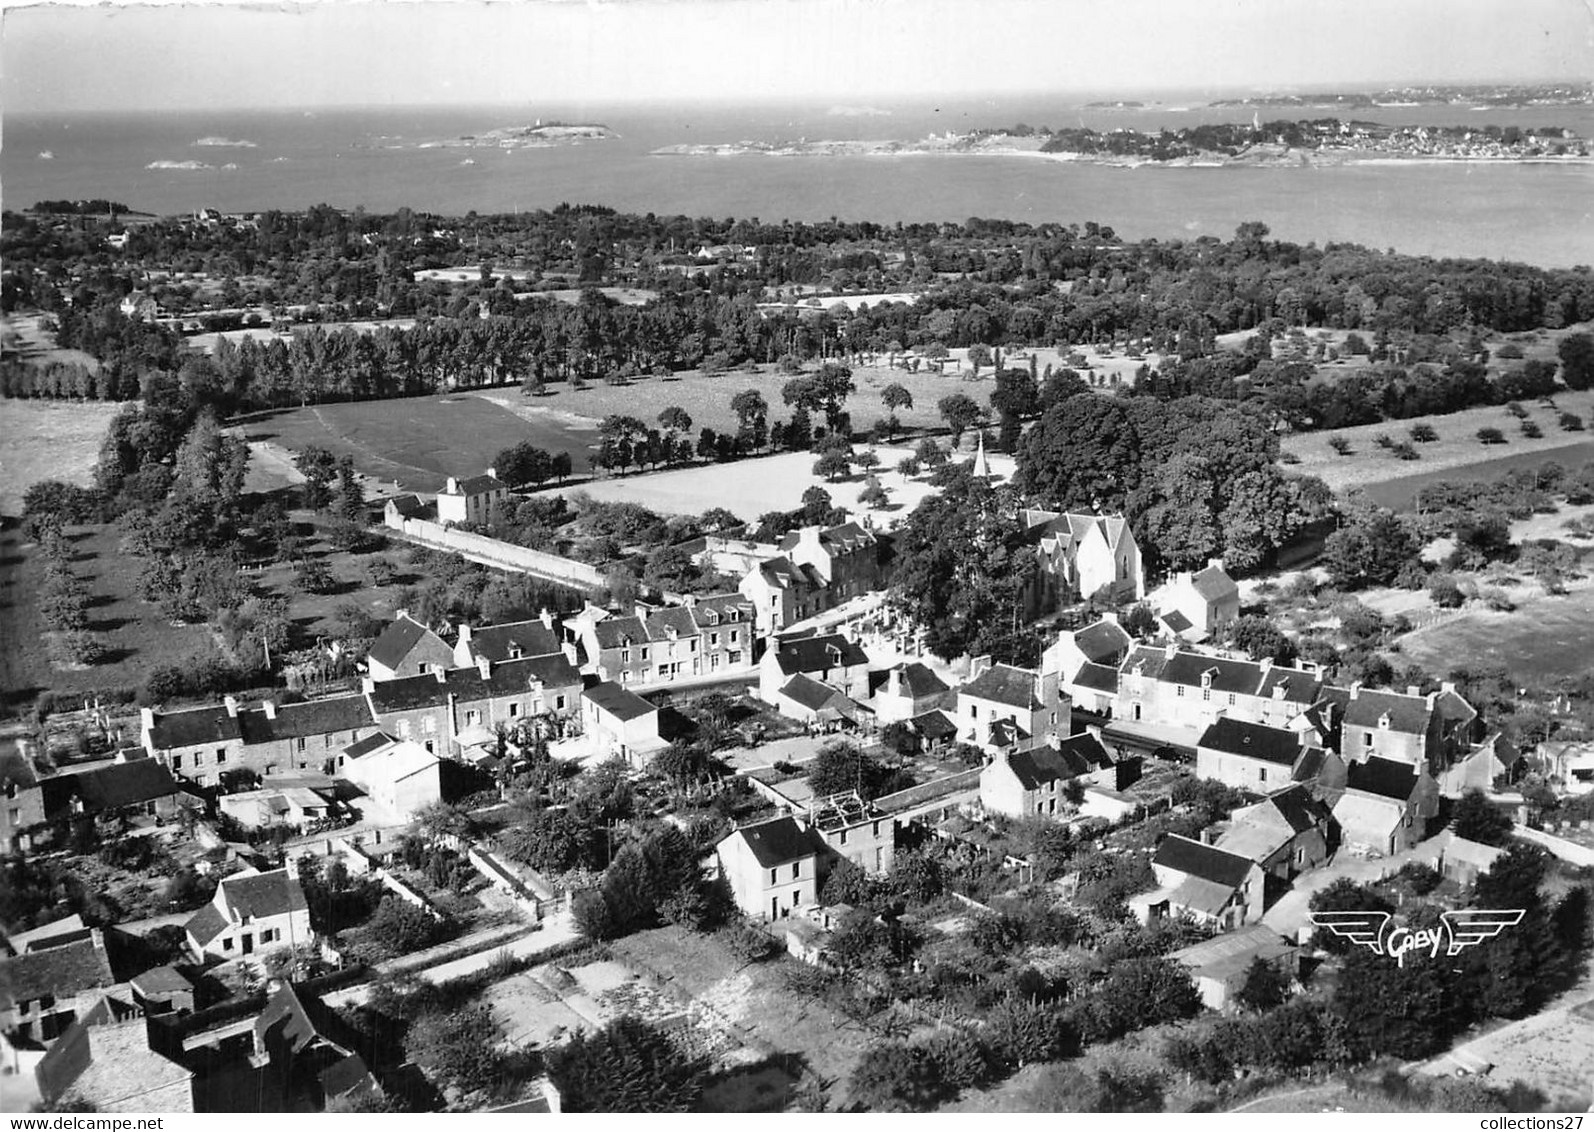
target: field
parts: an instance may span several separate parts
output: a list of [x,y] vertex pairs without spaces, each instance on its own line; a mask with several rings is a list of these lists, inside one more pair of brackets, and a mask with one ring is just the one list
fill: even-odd
[[80,350],[58,347],[55,341],[53,331],[45,328],[41,321],[44,315],[13,315],[0,322],[0,336],[7,351],[15,351],[22,360],[42,365],[57,363],[81,365],[92,373],[99,373],[99,362],[91,355]]
[[1560,596],[1536,597],[1523,602],[1511,613],[1472,607],[1454,617],[1401,637],[1401,654],[1432,672],[1448,672],[1462,657],[1469,666],[1504,665],[1523,686],[1546,686],[1559,677],[1594,671],[1594,588],[1585,587]]
[[[806,489],[817,484],[830,494],[835,505],[861,512],[857,500],[868,478],[858,472],[839,482],[825,481],[812,475],[813,453],[791,453],[640,476],[594,480],[563,489],[566,494],[579,492],[604,502],[634,502],[662,514],[699,514],[713,507],[723,507],[744,520],[753,521],[770,510],[796,510]],[[907,448],[874,448],[882,461],[875,475],[891,497],[886,507],[870,513],[877,526],[888,528],[906,516],[927,496],[936,492],[923,476],[909,480],[894,468],[908,452]],[[1010,477],[1014,466],[1010,457],[992,455],[989,459],[993,472]]]
[[80,403],[6,400],[0,401],[0,513],[20,515],[22,494],[30,484],[51,478],[88,486],[101,443],[110,421],[122,406],[115,403],[93,402]]
[[[1571,467],[1594,458],[1594,443],[1588,432],[1565,432],[1557,425],[1557,413],[1568,410],[1584,418],[1587,427],[1594,430],[1594,399],[1587,392],[1557,396],[1554,411],[1536,402],[1524,404],[1529,420],[1537,423],[1544,435],[1536,440],[1522,435],[1516,420],[1499,405],[1407,421],[1391,421],[1328,432],[1316,432],[1285,437],[1280,447],[1301,460],[1288,471],[1320,477],[1336,492],[1359,486],[1386,506],[1409,507],[1416,489],[1440,479],[1462,480],[1496,478],[1513,466],[1535,466],[1551,458]],[[1414,445],[1421,459],[1403,462],[1375,445],[1374,437],[1384,432],[1397,442],[1408,438],[1408,429],[1420,420],[1432,425],[1440,440]],[[1507,440],[1503,445],[1482,445],[1475,436],[1478,428],[1499,427]],[[1351,455],[1338,456],[1329,445],[1331,436],[1343,436],[1351,445]]]
[[163,618],[155,607],[145,604],[138,595],[138,572],[118,550],[119,535],[114,528],[72,529],[76,558],[72,565],[91,593],[90,630],[102,634],[110,651],[106,662],[80,670],[53,669],[45,651],[45,625],[35,603],[44,572],[30,545],[25,551],[20,529],[13,525],[0,534],[0,638],[7,643],[0,651],[0,687],[9,698],[25,699],[44,689],[79,691],[102,687],[137,685],[152,667],[182,662],[190,656],[215,650],[206,626],[174,626]]
[[578,471],[585,471],[587,449],[593,438],[590,429],[554,413],[519,413],[484,397],[459,394],[443,396],[331,404],[260,414],[242,422],[240,431],[250,442],[263,441],[294,451],[316,444],[338,456],[351,455],[361,471],[378,480],[397,482],[405,490],[434,492],[442,488],[447,477],[483,474],[498,451],[525,440],[552,451],[569,451]]

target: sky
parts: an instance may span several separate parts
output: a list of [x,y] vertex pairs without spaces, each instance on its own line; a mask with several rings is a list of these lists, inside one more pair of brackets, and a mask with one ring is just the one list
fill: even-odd
[[304,4],[39,4],[0,0],[0,103],[8,112],[360,105],[444,105],[546,102],[611,104],[670,100],[815,100],[848,104],[1055,91],[1119,92],[1364,87],[1384,84],[1594,79],[1594,0],[517,0],[327,1]]

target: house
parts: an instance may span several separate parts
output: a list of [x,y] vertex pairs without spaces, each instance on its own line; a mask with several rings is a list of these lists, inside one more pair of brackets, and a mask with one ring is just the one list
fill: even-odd
[[1259,960],[1275,969],[1289,983],[1295,981],[1299,968],[1299,949],[1272,930],[1259,923],[1171,952],[1169,958],[1187,969],[1205,1005],[1215,1011],[1225,1011],[1244,986],[1254,963]]
[[158,303],[147,291],[135,290],[121,300],[119,307],[122,314],[128,318],[137,321],[152,321],[159,317],[161,313]]
[[304,892],[296,876],[287,868],[266,872],[249,869],[222,879],[211,902],[189,919],[184,926],[188,944],[196,959],[230,960],[253,954],[258,950],[309,943],[314,939]]
[[193,984],[172,966],[164,965],[147,970],[136,976],[129,983],[134,1002],[149,1015],[173,1013],[191,1013],[195,1006],[195,996]]
[[753,604],[759,633],[775,633],[844,602],[883,587],[879,542],[875,535],[852,521],[829,529],[812,526],[786,533],[779,546],[780,554],[755,563],[744,576],[737,590]]
[[[1171,631],[1175,625],[1188,623],[1189,628],[1175,634],[1190,640],[1201,640],[1216,634],[1239,617],[1240,595],[1238,586],[1225,570],[1222,559],[1211,559],[1206,567],[1198,571],[1183,571],[1177,574],[1170,585],[1161,610],[1165,623]],[[1167,619],[1178,614],[1180,620],[1169,623]]]
[[1568,795],[1578,796],[1594,791],[1594,742],[1579,742],[1558,741],[1541,744],[1537,751],[1546,776]]
[[103,930],[86,928],[37,939],[29,949],[11,958],[0,959],[0,1030],[17,1035],[30,1042],[47,1043],[54,1041],[105,992],[116,984]]
[[417,812],[442,801],[441,764],[439,757],[413,740],[398,740],[380,736],[344,749],[345,760],[338,776],[357,786],[389,815],[401,821],[411,820]]
[[1367,689],[1354,682],[1348,688],[1326,687],[1323,693],[1324,699],[1334,706],[1339,714],[1340,752],[1348,764],[1374,758],[1425,766],[1436,773],[1447,764],[1444,745],[1445,720],[1437,706],[1438,692],[1422,696],[1415,687],[1403,694],[1395,691]]
[[57,1111],[71,1111],[68,1106],[81,1105],[89,1111],[104,1113],[195,1113],[194,1071],[156,1049],[154,1022],[135,1009],[102,997],[68,1029],[37,1065],[35,1073],[42,1099]]
[[458,626],[456,642],[452,651],[452,667],[473,667],[483,658],[495,663],[525,658],[562,654],[574,664],[573,648],[562,641],[553,615],[544,609],[540,618],[475,628],[465,622]]
[[1505,848],[1484,844],[1459,837],[1450,829],[1445,829],[1425,844],[1420,852],[1420,857],[1425,863],[1429,863],[1446,878],[1465,888],[1475,885],[1480,876],[1489,872],[1495,862],[1507,852]]
[[1128,903],[1142,923],[1163,917],[1187,914],[1200,922],[1231,930],[1254,922],[1263,914],[1264,878],[1260,865],[1243,856],[1172,833],[1163,839],[1151,861],[1158,886],[1154,891],[1133,896]]
[[325,770],[343,747],[379,729],[366,695],[355,694],[281,705],[267,699],[254,708],[243,707],[233,696],[226,696],[223,703],[169,713],[142,708],[141,737],[147,753],[176,776],[201,787],[220,786],[223,776],[244,772],[258,776],[297,770]]
[[1045,674],[1000,663],[981,668],[982,660],[976,660],[974,677],[958,689],[955,717],[961,739],[993,755],[1006,750],[1026,750],[1071,733],[1071,703],[1061,692],[1056,674]]
[[697,627],[703,672],[710,675],[750,667],[756,661],[755,614],[753,603],[737,591],[719,594],[687,596],[686,603]]
[[581,692],[581,712],[584,731],[595,756],[600,759],[618,755],[632,766],[640,767],[668,744],[659,735],[659,715],[658,706],[613,682],[605,682]]
[[391,529],[403,530],[405,522],[412,519],[422,519],[435,518],[435,506],[424,501],[414,494],[402,494],[390,498],[385,502],[383,512],[384,524]]
[[858,724],[869,711],[839,690],[801,672],[790,678],[775,694],[773,704],[782,715],[815,728],[826,730],[846,724]]
[[497,725],[512,727],[527,719],[555,729],[576,715],[583,681],[580,674],[563,653],[494,663],[482,657],[475,666],[435,671],[430,675],[376,682],[367,678],[364,695],[380,730],[398,739],[414,739],[434,754],[453,756],[471,746],[494,742]]
[[1228,829],[1214,842],[1217,848],[1254,861],[1269,875],[1288,880],[1302,871],[1323,864],[1337,843],[1337,833],[1331,810],[1303,784],[1294,784],[1276,791],[1261,802],[1232,811]]
[[302,831],[307,824],[327,818],[334,812],[334,803],[330,797],[305,786],[254,790],[222,795],[218,800],[218,810],[249,830],[283,826]]
[[496,478],[495,469],[490,467],[485,475],[474,476],[462,480],[452,476],[447,478],[444,490],[437,495],[436,502],[438,521],[443,524],[470,524],[489,528],[498,521],[507,503],[508,486]]
[[35,767],[21,741],[11,741],[0,749],[0,852],[7,854],[23,852],[32,848],[37,828],[45,822],[44,798]]
[[753,604],[739,594],[724,594],[690,599],[685,606],[658,607],[639,602],[632,615],[618,615],[591,605],[570,621],[570,630],[585,652],[587,669],[603,680],[628,685],[655,685],[747,668],[752,664],[755,641]]
[[1019,751],[1001,751],[980,771],[980,801],[985,810],[1017,817],[1066,815],[1070,808],[1066,794],[1067,783],[1075,781],[1112,786],[1112,759],[1096,734],[1083,732],[1069,738]]
[[1365,852],[1392,854],[1414,846],[1424,838],[1428,821],[1438,810],[1437,785],[1424,765],[1372,756],[1362,762],[1348,762],[1346,768],[1346,790],[1333,807],[1333,815],[1340,828],[1343,845]]
[[1203,732],[1197,744],[1196,772],[1199,777],[1218,781],[1235,788],[1260,793],[1266,793],[1292,781],[1295,769],[1304,754],[1300,735],[1291,728],[1265,726],[1221,716]]
[[1143,569],[1138,546],[1126,520],[1120,515],[1061,513],[1026,508],[1021,515],[1036,549],[1039,566],[1038,576],[1025,595],[1025,610],[1033,617],[1042,617],[1079,601],[1093,600],[1115,605],[1138,600],[1145,594]]
[[957,739],[957,725],[950,710],[938,709],[915,716],[903,722],[916,741],[918,751],[926,753],[934,753],[951,746]]
[[1289,721],[1319,702],[1324,686],[1315,667],[1291,667],[1274,664],[1268,659],[1254,661],[1208,651],[1197,651],[1171,643],[1161,647],[1137,646],[1125,657],[1118,670],[1118,692],[1113,714],[1116,721],[1143,721],[1190,732],[1193,741],[1221,716],[1274,727],[1289,726]]
[[183,789],[161,763],[134,749],[134,757],[91,769],[48,776],[39,781],[47,821],[69,815],[175,818],[186,798]]
[[784,919],[802,906],[815,904],[821,882],[820,863],[827,846],[809,827],[788,816],[737,829],[716,844],[716,858],[738,906],[747,915],[768,920]]
[[1520,750],[1497,731],[1473,747],[1471,751],[1443,769],[1438,776],[1439,791],[1444,796],[1457,797],[1473,789],[1494,793],[1508,788],[1520,780],[1527,769],[1527,761]]
[[846,859],[872,874],[883,875],[891,869],[894,859],[897,822],[875,803],[864,802],[856,792],[845,792],[829,796],[811,799],[807,813],[806,827],[829,849],[819,860],[820,871],[827,871],[837,860]]
[[905,721],[943,707],[955,705],[955,696],[950,695],[951,688],[932,670],[919,661],[901,663],[887,670],[870,674],[869,683],[873,691],[870,705],[877,719],[882,723]]
[[1118,622],[1116,615],[1108,613],[1095,623],[1078,630],[1063,630],[1057,641],[1043,652],[1040,669],[1044,673],[1058,673],[1062,690],[1070,697],[1075,709],[1105,717],[1112,713],[1118,687],[1118,667],[1133,645],[1133,640]]
[[271,1092],[278,1096],[303,1098],[309,1108],[322,1109],[331,1101],[381,1094],[381,1089],[355,1048],[359,1038],[332,1008],[304,989],[284,980],[269,996],[252,1029],[254,1064],[264,1063],[272,1080]]
[[769,703],[775,703],[777,694],[793,676],[803,674],[828,685],[856,700],[868,696],[868,658],[862,649],[848,637],[838,634],[829,634],[779,639],[765,653],[760,662],[759,697]]
[[450,647],[427,626],[413,619],[406,610],[400,610],[374,641],[367,654],[367,669],[372,679],[382,681],[425,674],[457,666],[455,649]]

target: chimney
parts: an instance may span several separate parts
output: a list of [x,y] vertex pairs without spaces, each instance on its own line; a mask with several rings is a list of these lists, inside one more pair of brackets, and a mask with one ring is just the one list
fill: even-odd
[[459,494],[459,487],[457,478],[451,476],[446,479],[445,493],[453,495]]
[[545,606],[539,610],[539,618],[546,629],[552,632],[554,619],[550,610]]
[[566,641],[562,646],[563,653],[570,665],[575,666],[577,662],[576,646],[574,642]]
[[[1438,692],[1429,692],[1425,698],[1427,707],[1430,712],[1436,710],[1436,704],[1438,696]],[[1415,695],[1418,691],[1414,687],[1412,690]]]
[[888,686],[888,693],[893,696],[900,696],[902,693],[902,667],[899,665],[892,668],[889,673]]
[[1458,694],[1456,686],[1453,682],[1446,681],[1441,683],[1441,692],[1453,694]]
[[361,679],[362,694],[370,695],[374,691],[376,681],[367,674]]
[[270,698],[261,700],[261,707],[268,721],[277,719],[277,707],[274,702]]
[[1209,558],[1208,563],[1208,567],[1220,570],[1224,570],[1224,559],[1220,557],[1216,558]]
[[1109,609],[1101,614],[1101,620],[1116,625],[1120,623],[1117,612]]
[[1356,681],[1351,684],[1349,688],[1349,698],[1353,701],[1358,698],[1361,688],[1361,681]]
[[497,479],[496,472],[496,468],[490,465],[487,470],[487,476],[493,479]]
[[439,667],[434,670],[434,675],[438,683],[443,684],[447,684],[447,670],[443,668]]
[[1406,694],[1411,697],[1416,697],[1421,695],[1421,691],[1419,685],[1408,685],[1406,688]]
[[1177,642],[1169,642],[1165,647],[1165,659],[1170,662],[1175,659],[1179,650]]
[[1272,698],[1276,701],[1283,701],[1286,689],[1285,682],[1281,681],[1272,688]]
[[224,704],[229,716],[235,718],[238,716],[239,706],[237,699],[233,696],[229,694],[224,696]]
[[400,609],[395,612],[395,620],[413,620],[408,610],[406,609]]
[[1273,665],[1273,661],[1271,657],[1265,657],[1257,662],[1261,675],[1265,677],[1270,671]]
[[142,732],[146,734],[153,728],[155,720],[155,714],[152,708],[148,707],[140,707],[141,727]]
[[1102,742],[1102,729],[1099,725],[1093,724],[1086,724],[1086,733],[1095,738],[1098,742]]
[[492,661],[486,656],[478,656],[476,659],[476,665],[481,678],[485,681],[490,677]]

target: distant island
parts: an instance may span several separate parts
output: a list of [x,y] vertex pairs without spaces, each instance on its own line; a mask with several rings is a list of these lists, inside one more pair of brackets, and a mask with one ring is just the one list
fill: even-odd
[[1392,88],[1376,92],[1269,93],[1214,101],[1208,104],[1213,107],[1285,106],[1318,108],[1363,109],[1427,106],[1463,106],[1480,109],[1507,109],[1534,106],[1568,106],[1594,103],[1594,84],[1565,83],[1561,84],[1478,86],[1436,86]]
[[437,141],[421,142],[417,148],[478,148],[511,149],[541,148],[613,139],[619,136],[607,126],[600,124],[571,124],[555,122],[539,123],[534,125],[502,127],[481,133]]
[[1288,166],[1347,164],[1381,161],[1446,161],[1569,162],[1590,160],[1589,142],[1562,127],[1477,126],[1391,126],[1374,122],[1326,118],[1312,120],[1199,125],[1151,132],[1128,129],[1098,131],[1086,128],[1052,129],[1025,125],[932,135],[920,140],[811,140],[675,145],[652,151],[659,156],[887,156],[954,155],[1036,158],[1120,166]]

